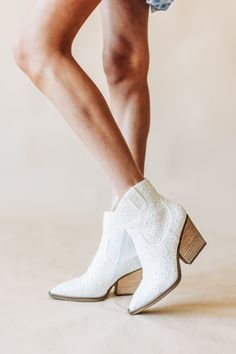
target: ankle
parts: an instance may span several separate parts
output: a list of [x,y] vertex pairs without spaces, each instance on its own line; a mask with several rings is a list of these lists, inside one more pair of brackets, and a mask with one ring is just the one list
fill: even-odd
[[144,176],[140,173],[140,176],[139,176],[128,181],[127,181],[117,193],[117,199],[119,199],[120,200],[130,188],[134,187],[135,185],[144,180],[145,180]]

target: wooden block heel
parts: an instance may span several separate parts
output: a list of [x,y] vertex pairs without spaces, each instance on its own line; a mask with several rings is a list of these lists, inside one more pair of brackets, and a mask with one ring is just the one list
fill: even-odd
[[182,233],[179,250],[179,255],[182,260],[187,264],[191,264],[202,250],[206,244],[206,242],[190,219],[188,215],[182,232]]
[[126,275],[117,281],[115,285],[115,294],[118,296],[127,295],[131,295],[134,293],[138,286],[142,278],[142,269],[135,271]]

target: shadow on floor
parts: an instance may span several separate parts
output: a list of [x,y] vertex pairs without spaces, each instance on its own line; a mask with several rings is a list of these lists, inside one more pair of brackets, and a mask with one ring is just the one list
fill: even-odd
[[159,308],[157,303],[156,307],[151,308],[144,313],[147,315],[149,314],[164,315],[170,314],[175,315],[183,314],[185,315],[189,314],[200,315],[205,315],[211,317],[225,316],[235,318],[236,314],[236,298],[229,298],[223,297],[217,300],[215,299],[204,299],[200,301],[193,301],[182,303],[175,304],[166,306],[162,304]]

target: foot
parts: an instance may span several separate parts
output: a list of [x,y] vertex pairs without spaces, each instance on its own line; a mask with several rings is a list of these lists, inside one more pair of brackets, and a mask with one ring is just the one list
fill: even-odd
[[80,276],[76,278],[62,283],[50,290],[49,295],[53,298],[62,300],[81,301],[100,301],[106,298],[110,290],[116,283],[122,277],[141,268],[140,263],[135,250],[132,239],[128,235],[114,213],[111,211],[104,213],[103,222],[103,228],[102,237],[97,251],[87,271]]
[[[160,195],[148,180],[144,179],[127,191],[120,201],[115,212],[120,219],[129,235],[132,239],[143,270],[143,278],[132,298],[129,307],[129,313],[134,314],[138,313],[149,307],[161,299],[177,286],[181,277],[181,273],[179,261],[179,247],[183,229],[187,219],[187,214],[183,207],[172,201],[167,199]],[[192,242],[187,242],[188,252]],[[194,257],[195,248],[191,257]],[[196,234],[198,238],[201,234]]]

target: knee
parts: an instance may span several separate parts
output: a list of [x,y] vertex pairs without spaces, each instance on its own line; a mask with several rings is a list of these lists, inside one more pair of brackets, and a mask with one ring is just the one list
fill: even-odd
[[149,63],[149,57],[148,48],[144,46],[142,47],[132,44],[127,40],[122,38],[117,40],[110,44],[104,47],[103,52],[103,66],[107,81],[109,85],[116,85],[120,83],[125,81],[126,84],[137,85],[142,84],[144,80],[146,80],[148,71]]
[[46,56],[44,51],[40,51],[33,39],[27,35],[23,34],[14,40],[12,51],[14,59],[17,65],[26,75],[30,77],[31,80],[35,82],[39,81],[41,76],[42,76],[43,72],[45,57]]
[[24,33],[15,39],[12,48],[13,56],[16,63],[19,68],[32,80],[35,85],[39,86],[49,69],[53,67],[56,63],[59,55],[63,54],[62,53],[61,49],[56,47],[52,47],[47,41],[41,41],[40,38],[34,38],[29,33]]

